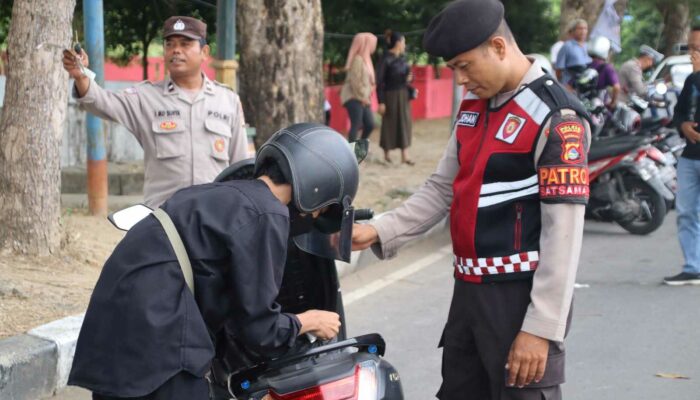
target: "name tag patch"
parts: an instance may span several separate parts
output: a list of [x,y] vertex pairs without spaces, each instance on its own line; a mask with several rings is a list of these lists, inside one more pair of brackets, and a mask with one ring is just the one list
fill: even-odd
[[526,119],[511,113],[509,113],[500,127],[496,135],[496,138],[509,144],[513,144],[525,124]]
[[180,111],[178,110],[159,110],[154,112],[154,116],[157,117],[163,117],[180,116]]
[[457,123],[458,126],[474,127],[478,124],[479,112],[462,111],[459,116]]

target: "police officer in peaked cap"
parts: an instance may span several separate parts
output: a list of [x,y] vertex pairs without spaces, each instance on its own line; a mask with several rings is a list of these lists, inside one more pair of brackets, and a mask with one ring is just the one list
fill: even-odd
[[87,56],[84,52],[79,55],[72,51],[64,50],[63,61],[64,67],[75,81],[73,95],[82,109],[105,119],[121,124],[131,132],[143,148],[145,173],[144,192],[145,205],[157,207],[179,189],[192,185],[211,182],[224,168],[237,161],[248,158],[248,145],[244,126],[245,122],[239,97],[232,89],[207,77],[201,69],[209,56],[210,49],[207,43],[206,24],[196,18],[181,16],[167,18],[163,27],[165,69],[168,73],[164,80],[156,82],[145,81],[127,89],[116,92],[105,90],[84,74],[80,64],[87,65]]
[[369,224],[356,225],[353,231],[353,249],[371,247],[380,258],[393,257],[402,245],[425,232],[448,215],[453,245],[454,293],[440,345],[443,349],[442,384],[436,397],[456,400],[561,399],[560,385],[564,380],[564,338],[569,325],[574,282],[581,248],[585,208],[589,191],[587,161],[590,131],[583,106],[521,51],[504,18],[504,5],[496,0],[459,0],[448,4],[430,23],[424,36],[423,44],[427,52],[445,59],[465,93],[448,145],[436,171],[421,189],[402,205]]

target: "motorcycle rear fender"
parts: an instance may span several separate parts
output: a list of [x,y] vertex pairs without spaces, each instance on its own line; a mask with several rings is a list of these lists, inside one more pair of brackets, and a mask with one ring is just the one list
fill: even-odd
[[642,165],[635,163],[630,170],[633,174],[638,176],[648,184],[656,191],[661,194],[666,200],[670,201],[674,200],[675,196],[671,190],[665,185],[661,179],[660,175],[656,172],[647,171]]

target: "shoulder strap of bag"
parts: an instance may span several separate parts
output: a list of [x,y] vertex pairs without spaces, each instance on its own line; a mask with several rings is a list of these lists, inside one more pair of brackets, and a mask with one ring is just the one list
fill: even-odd
[[193,295],[195,294],[193,276],[193,272],[189,258],[185,247],[172,221],[172,220],[166,212],[160,208],[157,208],[153,213],[163,227],[169,240],[171,245],[175,252],[178,262],[180,266],[186,283]]

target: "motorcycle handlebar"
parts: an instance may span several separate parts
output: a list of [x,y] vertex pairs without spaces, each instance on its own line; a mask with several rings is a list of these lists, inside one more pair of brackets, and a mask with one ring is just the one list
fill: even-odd
[[366,208],[360,208],[362,209],[357,209],[355,210],[354,219],[356,221],[371,220],[374,216],[374,212],[372,209]]

